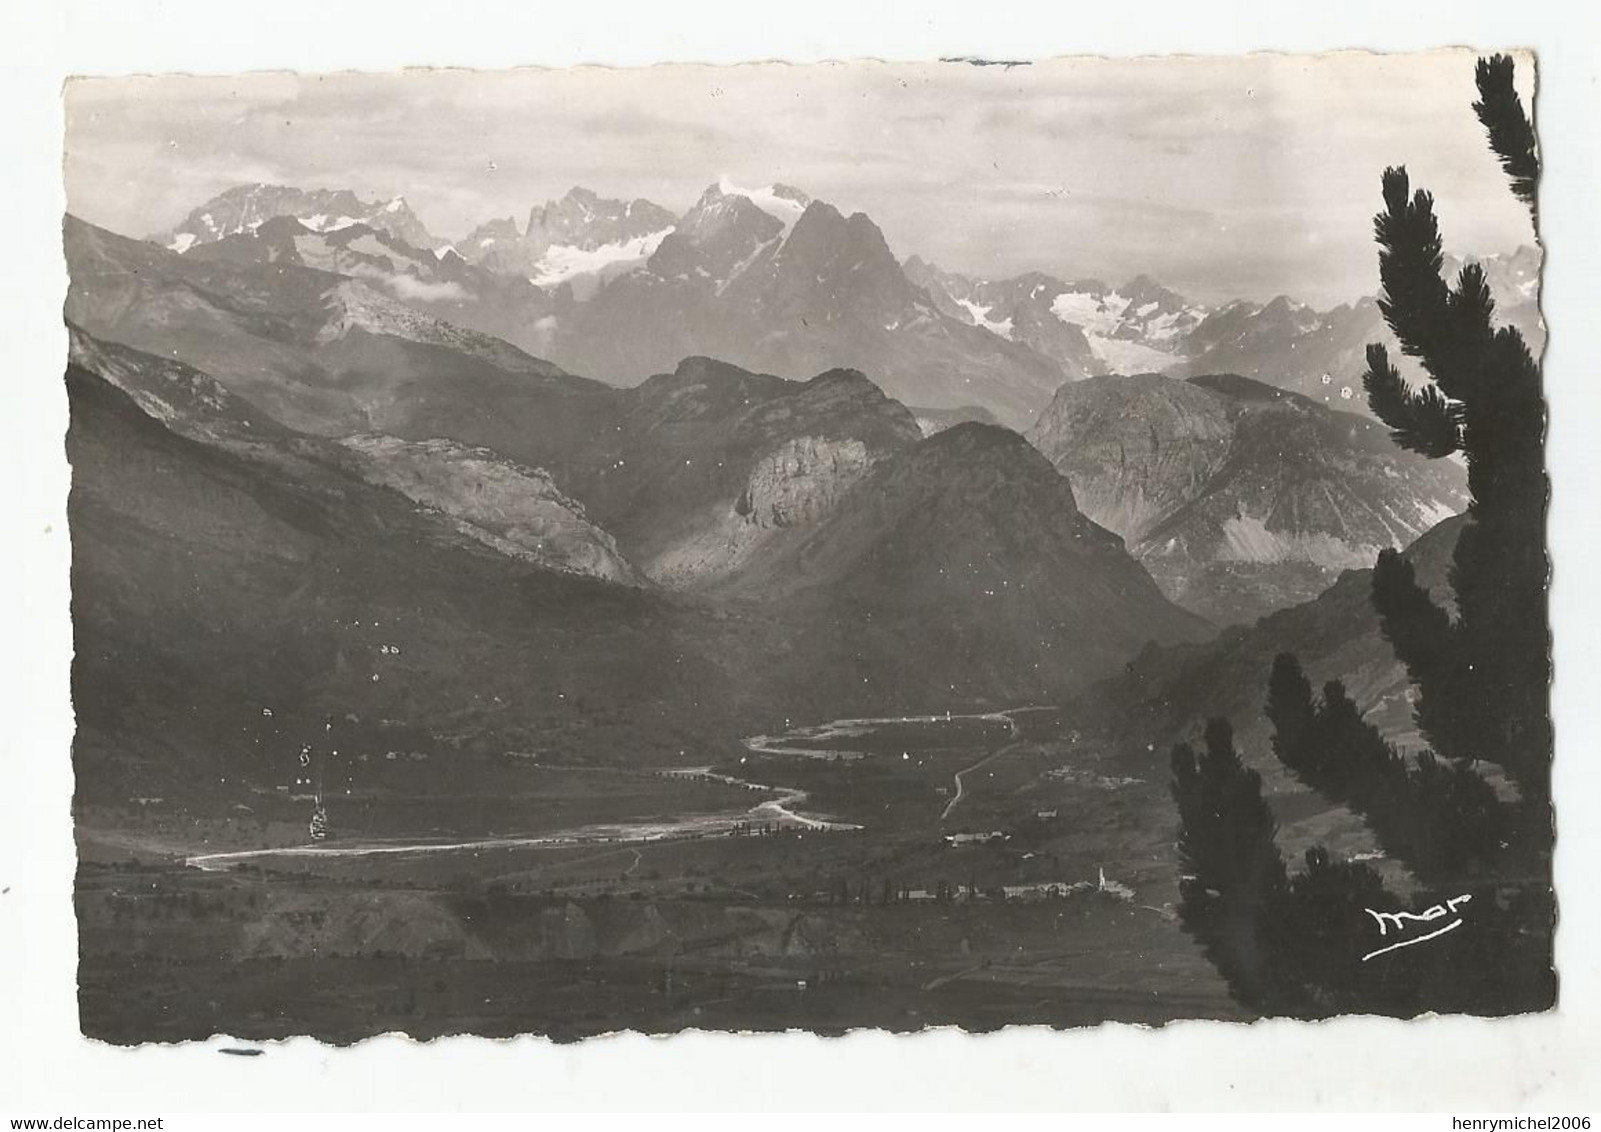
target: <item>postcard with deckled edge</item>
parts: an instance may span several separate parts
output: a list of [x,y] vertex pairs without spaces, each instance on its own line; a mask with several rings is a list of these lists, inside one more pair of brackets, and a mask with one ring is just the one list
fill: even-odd
[[67,84],[65,163],[75,797],[81,1031],[106,1042],[474,1035],[965,1029],[1378,1014],[1499,1016],[1547,1011],[1556,1003],[1539,194],[1532,54],[1447,50],[1420,54],[1025,60],[82,78]]

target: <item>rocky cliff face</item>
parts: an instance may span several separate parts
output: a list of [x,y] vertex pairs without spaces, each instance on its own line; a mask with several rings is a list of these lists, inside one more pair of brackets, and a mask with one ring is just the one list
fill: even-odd
[[920,435],[912,414],[856,371],[831,371],[804,382],[793,382],[703,358],[694,358],[624,394],[625,410],[614,427],[601,437],[590,464],[574,475],[573,488],[652,580],[676,588],[712,587],[739,570],[756,547],[810,527],[829,512],[844,492],[885,456],[915,443]]
[[656,581],[679,588],[710,585],[738,571],[754,552],[767,541],[814,526],[832,510],[840,498],[875,465],[884,453],[860,439],[806,436],[789,439],[757,459],[743,489],[730,508],[719,508],[707,515],[684,537],[653,558],[646,568]]
[[1331,411],[1311,401],[1244,378],[1223,375],[1184,382],[1152,374],[1134,378],[1102,378],[1065,386],[1029,437],[1073,483],[1083,511],[1121,535],[1172,599],[1218,622],[1246,621],[1317,595],[1344,570],[1369,566],[1381,548],[1402,547],[1465,505],[1465,474],[1454,462],[1425,460],[1394,447],[1382,427],[1364,417]]
[[412,442],[389,436],[365,435],[342,440],[363,479],[397,490],[416,502],[447,516],[461,532],[503,553],[553,570],[581,574],[627,585],[640,585],[640,578],[619,551],[612,536],[589,520],[581,503],[559,491],[547,472],[508,461],[490,450],[441,439]]
[[1121,535],[1135,549],[1158,523],[1198,495],[1223,465],[1234,433],[1227,401],[1202,388],[1149,374],[1125,378],[1096,378],[1062,390],[1028,436],[1073,483],[1080,508],[1095,521]]

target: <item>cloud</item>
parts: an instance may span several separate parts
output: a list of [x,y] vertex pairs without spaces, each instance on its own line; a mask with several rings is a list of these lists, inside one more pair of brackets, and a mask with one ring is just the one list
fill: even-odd
[[378,268],[367,264],[356,264],[350,270],[350,274],[373,280],[402,300],[428,302],[447,302],[464,301],[470,297],[469,291],[454,281],[429,282],[407,274],[385,272]]
[[132,236],[163,230],[228,184],[260,180],[353,190],[367,199],[402,193],[433,233],[456,238],[490,217],[518,215],[578,184],[623,199],[645,197],[674,210],[688,207],[720,173],[746,184],[789,183],[848,212],[865,211],[884,229],[894,251],[995,278],[1033,268],[1067,277],[1152,275],[1203,298],[1292,294],[1320,305],[1348,300],[1377,287],[1370,224],[1382,168],[1401,161],[1435,193],[1453,245],[1487,253],[1533,241],[1526,212],[1511,197],[1471,113],[1473,54],[1448,51],[1417,54],[1049,61],[1016,69],[875,63],[546,69],[81,80],[67,88],[69,207],[84,218]]

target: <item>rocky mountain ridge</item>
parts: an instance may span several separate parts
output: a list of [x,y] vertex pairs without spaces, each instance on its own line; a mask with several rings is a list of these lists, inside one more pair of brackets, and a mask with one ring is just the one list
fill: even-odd
[[1132,377],[1103,377],[1065,385],[1028,437],[1071,480],[1085,513],[1120,534],[1170,597],[1220,623],[1248,620],[1321,594],[1343,570],[1370,566],[1380,549],[1403,546],[1466,505],[1466,472],[1454,462],[1426,460],[1395,447],[1383,426],[1363,416],[1335,411],[1295,394],[1238,375],[1215,375],[1183,381],[1150,373]]

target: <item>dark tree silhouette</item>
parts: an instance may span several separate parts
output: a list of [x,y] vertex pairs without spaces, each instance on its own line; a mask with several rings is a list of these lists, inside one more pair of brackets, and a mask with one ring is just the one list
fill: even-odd
[[[1181,814],[1181,918],[1244,1003],[1284,1014],[1361,1009],[1407,1014],[1430,1009],[1499,1013],[1548,1007],[1556,995],[1550,947],[1554,905],[1551,883],[1548,571],[1544,531],[1548,486],[1543,459],[1544,406],[1538,365],[1517,330],[1498,326],[1482,267],[1469,263],[1447,284],[1433,198],[1412,189],[1404,168],[1390,168],[1382,176],[1384,209],[1374,220],[1380,252],[1381,310],[1406,355],[1418,359],[1429,381],[1412,389],[1380,345],[1369,346],[1364,381],[1370,404],[1398,444],[1433,459],[1461,454],[1469,469],[1470,504],[1449,575],[1456,608],[1441,605],[1417,580],[1405,556],[1385,550],[1374,566],[1372,597],[1383,633],[1415,686],[1414,722],[1433,748],[1409,762],[1366,721],[1340,681],[1327,682],[1319,700],[1295,656],[1276,657],[1266,703],[1276,755],[1301,781],[1364,817],[1385,849],[1429,887],[1406,902],[1414,907],[1468,894],[1472,928],[1431,945],[1427,963],[1408,951],[1387,955],[1377,968],[1352,958],[1373,911],[1401,907],[1372,870],[1312,849],[1301,873],[1287,875],[1255,773],[1217,754],[1210,794],[1208,764],[1182,747],[1174,751],[1174,794]],[[1499,55],[1478,63],[1478,115],[1518,197],[1534,211],[1539,165],[1534,134],[1515,92],[1513,61]],[[1498,764],[1518,790],[1516,803],[1504,803],[1476,768]],[[1250,860],[1277,862],[1277,872],[1241,873],[1238,850],[1251,845]]]
[[1320,702],[1313,697],[1309,683],[1294,655],[1285,653],[1274,659],[1266,714],[1275,727],[1273,746],[1278,757],[1302,782],[1365,818],[1388,854],[1405,861],[1422,880],[1441,883],[1484,876],[1497,867],[1509,826],[1507,811],[1490,786],[1467,766],[1444,763],[1425,751],[1413,766],[1366,721],[1340,681],[1327,682]]
[[[1383,179],[1385,209],[1375,220],[1384,293],[1379,305],[1406,354],[1418,358],[1433,384],[1410,392],[1381,346],[1369,346],[1365,383],[1373,411],[1390,426],[1397,443],[1431,457],[1462,453],[1469,467],[1470,521],[1458,539],[1450,575],[1457,608],[1455,619],[1416,582],[1410,563],[1394,551],[1381,554],[1374,573],[1373,597],[1384,632],[1418,688],[1417,724],[1436,752],[1446,759],[1500,764],[1517,783],[1526,809],[1524,846],[1540,856],[1548,853],[1551,735],[1548,712],[1549,648],[1546,589],[1549,571],[1544,533],[1548,486],[1543,457],[1545,414],[1539,368],[1517,329],[1493,326],[1494,307],[1480,266],[1464,266],[1453,289],[1441,277],[1441,241],[1430,194],[1411,190],[1404,169],[1389,169]],[[1520,199],[1532,206],[1539,168],[1531,129],[1514,92],[1512,60],[1499,55],[1479,62],[1477,111]]]
[[1276,823],[1261,795],[1261,775],[1245,767],[1234,747],[1232,729],[1225,719],[1212,719],[1206,727],[1204,749],[1198,757],[1187,743],[1172,749],[1172,793],[1182,820],[1178,848],[1182,869],[1180,919],[1228,981],[1236,997],[1260,1008],[1282,1005],[1291,995],[1275,981],[1274,954],[1282,948],[1274,938],[1276,909],[1281,906],[1288,882],[1285,865],[1275,843]]
[[1537,188],[1540,172],[1536,135],[1516,93],[1514,62],[1509,56],[1499,54],[1478,62],[1476,76],[1480,98],[1472,107],[1488,133],[1490,143],[1510,179],[1513,193],[1529,207],[1537,220]]

